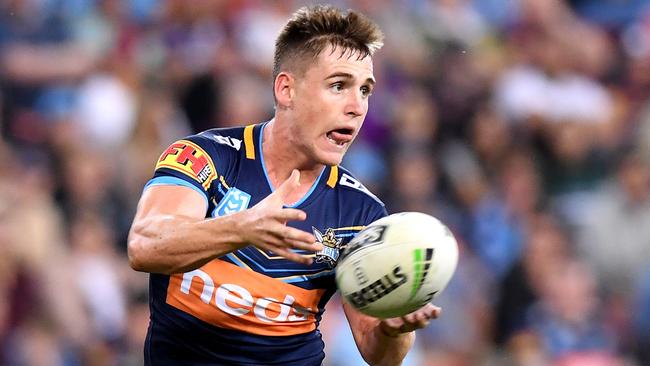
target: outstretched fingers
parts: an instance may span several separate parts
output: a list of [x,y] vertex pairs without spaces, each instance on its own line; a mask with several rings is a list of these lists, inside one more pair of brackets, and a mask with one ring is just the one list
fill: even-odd
[[429,324],[432,319],[436,319],[440,314],[441,310],[440,308],[429,303],[424,306],[416,311],[406,315],[403,317],[406,327],[412,330],[424,328]]
[[[308,265],[312,263],[312,253],[323,249],[322,244],[310,233],[287,225],[288,222],[306,220],[307,216],[304,211],[293,208],[285,208],[284,204],[300,186],[300,172],[294,169],[289,178],[282,183],[274,192],[251,209],[254,213],[250,222],[249,242],[258,247],[272,252],[289,260]],[[307,254],[297,253],[293,250],[301,250],[311,253]]]
[[291,208],[284,208],[279,210],[275,216],[275,218],[282,222],[297,221],[304,221],[307,217],[306,213],[302,210]]
[[281,224],[278,223],[277,225],[273,225],[272,230],[273,235],[282,243],[284,243],[284,246],[313,251],[322,250],[322,244],[318,243],[313,235],[305,231]]
[[297,249],[313,252],[315,252],[319,251],[323,249],[323,245],[321,243],[317,242],[309,242],[301,241],[290,239],[286,239],[286,241],[292,248]]
[[429,303],[414,312],[405,315],[401,317],[386,319],[382,320],[382,326],[387,329],[390,335],[401,333],[405,333],[424,328],[428,326],[432,319],[435,319],[439,317],[441,312],[441,308]]

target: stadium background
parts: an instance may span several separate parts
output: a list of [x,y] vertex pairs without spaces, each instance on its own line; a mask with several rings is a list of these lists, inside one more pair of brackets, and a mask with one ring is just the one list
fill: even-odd
[[[387,43],[374,62],[378,84],[363,131],[344,163],[387,203],[390,212],[413,210],[434,214],[448,223],[461,242],[462,253],[458,271],[446,292],[436,300],[444,315],[420,334],[405,365],[650,365],[650,2],[643,0],[404,0],[333,1],[365,12],[381,24]],[[1,0],[0,5],[0,297],[0,365],[141,365],[143,339],[147,325],[147,276],[128,269],[125,240],[138,198],[160,152],[174,139],[207,128],[264,121],[272,114],[270,69],[274,37],[287,16],[304,2],[179,0]],[[330,305],[323,324],[328,366],[361,364],[340,309]]]

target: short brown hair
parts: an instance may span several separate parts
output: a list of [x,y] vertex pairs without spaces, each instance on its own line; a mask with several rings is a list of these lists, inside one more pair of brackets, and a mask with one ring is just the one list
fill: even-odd
[[329,44],[344,51],[357,52],[359,60],[372,55],[383,46],[383,34],[377,24],[362,14],[351,10],[346,12],[331,6],[320,5],[313,7],[303,7],[296,11],[284,27],[276,40],[273,70],[273,81],[283,69],[287,67],[292,68],[294,72],[304,71],[305,61],[314,61]]

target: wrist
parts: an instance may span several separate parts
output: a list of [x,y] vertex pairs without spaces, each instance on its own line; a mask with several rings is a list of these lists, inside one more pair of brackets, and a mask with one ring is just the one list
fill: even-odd
[[403,333],[398,329],[392,328],[387,325],[388,324],[383,321],[381,321],[378,325],[379,331],[381,334],[387,337],[392,338],[397,338]]
[[244,220],[241,216],[241,212],[237,212],[222,217],[216,218],[221,221],[219,227],[218,235],[225,240],[226,243],[234,250],[242,248],[248,245],[245,236],[244,225]]
[[246,235],[250,229],[250,224],[247,219],[247,214],[246,210],[238,212],[229,215],[231,220],[230,225],[233,231],[236,238],[234,242],[239,248],[244,247],[250,244],[250,243]]

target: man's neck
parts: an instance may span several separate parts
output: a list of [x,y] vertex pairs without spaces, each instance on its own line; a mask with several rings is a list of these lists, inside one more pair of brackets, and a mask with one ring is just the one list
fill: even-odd
[[287,136],[290,136],[290,131],[284,129],[282,124],[273,119],[263,128],[262,144],[261,148],[264,159],[266,169],[266,173],[274,189],[278,187],[290,176],[293,169],[297,169],[301,172],[300,179],[301,186],[295,193],[295,197],[290,197],[290,202],[284,203],[293,203],[299,201],[309,190],[324,169],[324,165],[312,162],[310,162],[308,157],[301,151],[295,148],[292,144],[287,142]]

